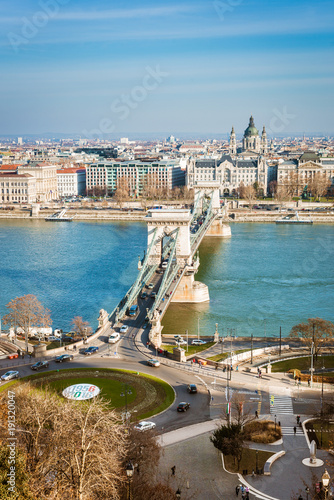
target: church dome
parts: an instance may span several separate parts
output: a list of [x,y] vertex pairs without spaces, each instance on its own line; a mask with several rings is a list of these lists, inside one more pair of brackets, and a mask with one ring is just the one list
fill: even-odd
[[259,133],[255,126],[253,117],[251,116],[250,118],[249,125],[245,131],[244,133],[244,137],[257,136],[259,135]]

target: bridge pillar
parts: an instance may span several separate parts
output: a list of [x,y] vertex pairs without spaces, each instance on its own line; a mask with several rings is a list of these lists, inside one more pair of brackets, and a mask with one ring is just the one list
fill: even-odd
[[197,181],[194,187],[195,196],[195,200],[199,193],[201,200],[206,194],[213,196],[212,205],[212,209],[214,213],[220,211],[220,196],[219,192],[220,186],[220,181]]
[[217,219],[212,222],[212,223],[204,236],[228,237],[232,236],[231,235],[231,229],[229,225],[230,224],[224,224],[221,219]]
[[194,279],[194,273],[187,275],[185,275],[182,277],[180,282],[172,297],[171,302],[188,303],[197,303],[206,302],[210,300],[208,286]]
[[178,264],[186,264],[191,262],[190,222],[191,220],[191,215],[190,210],[184,209],[159,209],[157,210],[149,210],[146,218],[148,229],[148,248],[149,248],[153,238],[155,229],[158,228],[153,246],[150,253],[148,263],[152,265],[160,263],[162,258],[162,247],[161,242],[164,237],[175,237],[175,233],[176,229],[179,229],[176,244],[176,252],[175,256]]

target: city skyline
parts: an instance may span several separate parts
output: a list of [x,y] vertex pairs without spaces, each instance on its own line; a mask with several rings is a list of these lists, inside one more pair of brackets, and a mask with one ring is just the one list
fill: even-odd
[[179,5],[145,3],[139,7],[131,0],[125,10],[120,2],[111,4],[101,0],[93,6],[86,1],[48,0],[38,2],[17,0],[2,3],[0,10],[1,35],[0,47],[3,75],[1,84],[2,98],[1,111],[6,120],[0,128],[0,135],[51,134],[73,134],[83,137],[108,139],[126,135],[164,134],[226,137],[233,124],[238,135],[243,133],[249,116],[253,114],[258,130],[265,124],[269,136],[330,135],[334,132],[330,119],[333,109],[331,90],[333,83],[333,5],[325,0],[315,4],[308,1],[283,2],[243,1],[185,2]]

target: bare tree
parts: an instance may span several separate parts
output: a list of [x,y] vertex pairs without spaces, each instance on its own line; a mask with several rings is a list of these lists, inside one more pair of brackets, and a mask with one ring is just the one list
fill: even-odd
[[332,322],[319,318],[309,318],[306,323],[301,323],[294,326],[291,330],[289,337],[300,337],[311,350],[312,342],[316,358],[319,353],[321,348],[326,340],[332,339],[334,335],[334,325]]
[[245,199],[248,203],[250,209],[251,211],[254,204],[254,200],[256,199],[256,191],[253,185],[242,186],[241,183],[239,187],[240,192],[240,196]]
[[[256,419],[252,412],[250,407],[246,407],[246,399],[244,395],[234,391],[231,401],[231,418],[232,422],[238,425],[243,430],[244,425]],[[221,417],[228,422],[229,420],[229,415],[224,412]]]
[[308,183],[308,191],[310,191],[314,197],[316,199],[320,199],[320,197],[326,194],[329,189],[331,185],[331,180],[327,177],[325,172],[323,173],[319,172],[314,175],[314,176]]
[[73,329],[76,333],[78,335],[85,338],[86,337],[92,333],[92,329],[90,326],[88,321],[84,321],[82,317],[77,316],[73,318],[71,325],[73,325]]
[[15,298],[6,305],[10,312],[3,317],[4,324],[9,324],[15,329],[20,328],[24,332],[25,338],[25,348],[28,353],[28,337],[33,328],[46,328],[51,326],[52,322],[50,315],[50,310],[44,308],[35,295],[30,294],[24,296]]
[[17,428],[18,445],[26,453],[27,469],[31,476],[31,486],[38,499],[52,498],[56,500],[98,500],[105,498],[119,499],[125,477],[123,463],[127,447],[127,436],[117,414],[110,410],[110,403],[98,398],[78,404],[72,401],[61,401],[47,390],[35,391],[25,384],[16,388]]
[[116,191],[114,195],[114,197],[118,204],[120,208],[122,208],[124,204],[124,202],[128,200],[129,196],[130,188],[128,180],[126,177],[122,177],[117,180],[117,182]]

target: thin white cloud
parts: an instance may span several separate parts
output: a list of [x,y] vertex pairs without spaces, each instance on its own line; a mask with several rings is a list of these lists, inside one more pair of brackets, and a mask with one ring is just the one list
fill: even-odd
[[131,9],[117,9],[107,10],[83,11],[61,12],[56,16],[56,19],[75,21],[85,21],[87,20],[92,21],[96,20],[119,19],[139,18],[162,17],[183,13],[187,13],[198,9],[192,5],[169,5],[171,6],[150,7],[146,7]]

